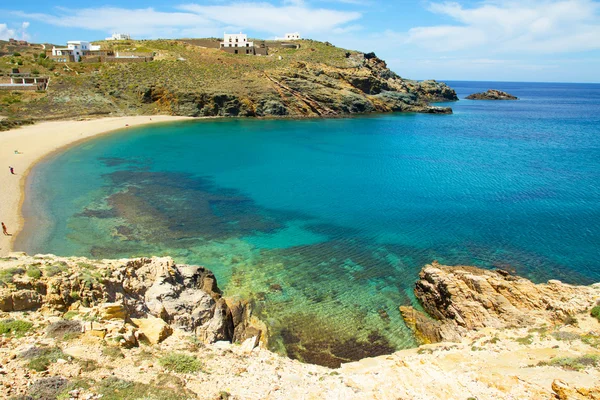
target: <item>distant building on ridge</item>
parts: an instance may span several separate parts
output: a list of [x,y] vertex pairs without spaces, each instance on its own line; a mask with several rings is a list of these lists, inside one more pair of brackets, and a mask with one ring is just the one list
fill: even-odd
[[283,39],[278,37],[275,39],[278,41],[288,41],[301,40],[301,37],[299,33],[297,32],[293,33],[286,33]]
[[105,40],[109,41],[114,40],[131,40],[131,36],[129,34],[117,33],[113,33],[111,37],[107,37]]
[[67,41],[67,47],[58,48],[53,46],[52,50],[48,50],[48,57],[55,61],[60,62],[79,62],[83,56],[87,55],[91,53],[100,51],[100,45],[94,45],[89,42],[85,41]]
[[267,47],[265,45],[263,41],[259,46],[255,46],[253,42],[248,41],[247,35],[242,33],[236,34],[230,34],[224,33],[224,41],[220,43],[220,49],[229,53],[234,54],[259,55],[267,55],[268,51]]

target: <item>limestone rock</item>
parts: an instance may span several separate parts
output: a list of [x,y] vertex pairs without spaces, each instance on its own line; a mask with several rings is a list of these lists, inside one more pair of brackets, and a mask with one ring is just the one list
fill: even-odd
[[5,290],[0,294],[0,310],[5,312],[18,311],[24,311],[36,309],[41,306],[43,299],[40,294],[33,290],[20,290],[12,292]]
[[204,343],[213,343],[219,341],[227,341],[231,342],[233,338],[234,330],[232,315],[224,299],[220,299],[217,303],[215,309],[212,319],[199,328],[199,335]]
[[123,304],[119,303],[105,303],[100,305],[98,311],[101,319],[106,320],[116,319],[120,320],[124,320],[127,316],[127,311]]
[[171,327],[164,321],[162,319],[153,317],[137,319],[132,319],[132,321],[139,329],[148,340],[152,344],[157,344],[161,342],[171,335],[173,331]]
[[417,336],[425,343],[448,340],[456,341],[468,331],[486,328],[526,327],[535,322],[551,324],[562,321],[567,317],[587,310],[592,307],[596,298],[600,297],[600,290],[594,287],[572,286],[555,281],[551,283],[537,285],[524,278],[512,276],[503,271],[493,271],[464,266],[452,267],[435,264],[425,266],[420,273],[420,279],[416,284],[414,293],[433,320],[418,311],[404,307],[402,313],[408,325],[417,332]]
[[600,387],[593,388],[589,389],[585,388],[574,388],[570,386],[566,383],[560,380],[554,380],[552,383],[552,388],[559,400],[600,400]]

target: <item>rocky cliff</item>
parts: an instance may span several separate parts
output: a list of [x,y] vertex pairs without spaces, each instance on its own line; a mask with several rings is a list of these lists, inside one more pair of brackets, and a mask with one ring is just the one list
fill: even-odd
[[42,313],[60,315],[66,313],[100,321],[118,319],[118,323],[105,325],[98,321],[92,329],[105,332],[108,338],[128,333],[124,340],[129,345],[136,345],[140,336],[145,337],[155,343],[165,339],[176,328],[193,333],[205,343],[213,343],[217,341],[242,342],[252,336],[257,343],[261,338],[261,330],[251,326],[251,306],[247,303],[236,301],[227,302],[222,296],[213,273],[200,266],[176,265],[171,258],[146,258],[111,261],[93,261],[83,258],[62,259],[51,256],[31,258],[21,254],[20,258],[10,257],[26,263],[27,267],[16,266],[3,271],[0,292],[0,311],[6,312],[38,310]]
[[[52,83],[45,93],[0,94],[0,114],[14,119],[47,119],[107,115],[164,114],[189,116],[266,117],[332,117],[358,113],[397,112],[451,113],[451,108],[431,106],[431,102],[458,100],[455,92],[445,84],[431,80],[419,82],[402,78],[388,68],[385,62],[372,53],[365,53],[338,48],[327,43],[307,40],[301,40],[299,49],[272,48],[268,56],[250,56],[229,54],[214,48],[207,48],[184,41],[158,40],[129,43],[130,48],[155,53],[155,60],[147,63],[74,63],[61,67],[50,61],[23,55],[18,61],[23,63],[22,72],[34,71],[52,76]],[[9,61],[7,57],[0,57],[0,63]]]
[[[553,281],[546,285],[535,285],[525,279],[470,267],[425,266],[415,291],[430,314],[455,335],[456,343],[442,342],[346,364],[336,369],[300,363],[274,354],[256,344],[262,338],[254,328],[251,307],[223,299],[211,272],[201,267],[178,265],[168,258],[118,260],[94,260],[13,254],[0,261],[0,393],[4,399],[129,399],[150,398],[160,400],[189,399],[338,399],[600,399],[600,306],[590,310],[600,296],[600,287],[574,287]],[[228,342],[244,335],[249,338],[238,344]],[[429,316],[412,309],[411,313],[428,320]]]
[[502,270],[492,271],[466,266],[450,267],[434,263],[423,268],[415,288],[415,294],[427,315],[410,307],[401,307],[401,312],[408,326],[412,328],[422,343],[433,343],[445,341],[460,341],[468,332],[488,328],[502,329],[524,327],[543,324],[554,325],[592,308],[600,296],[600,284],[589,286],[573,286],[554,280],[544,284],[535,284],[527,279],[512,275]]

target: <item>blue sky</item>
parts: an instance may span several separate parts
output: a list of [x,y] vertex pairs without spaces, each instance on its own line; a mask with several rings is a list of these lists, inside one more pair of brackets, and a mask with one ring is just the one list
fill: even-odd
[[373,51],[401,76],[414,79],[573,82],[600,82],[600,0],[487,0],[479,1],[407,0],[385,1],[363,0],[318,0],[198,1],[188,0],[167,2],[131,0],[127,2],[57,0],[51,5],[46,1],[31,0],[26,2],[5,2],[0,7],[0,39],[15,37],[37,42],[64,43],[68,40],[99,40],[115,32],[129,33],[135,38],[172,38],[221,36],[224,31],[232,32],[243,31],[253,37],[272,38],[297,30],[303,37],[331,42],[339,46],[368,52]]

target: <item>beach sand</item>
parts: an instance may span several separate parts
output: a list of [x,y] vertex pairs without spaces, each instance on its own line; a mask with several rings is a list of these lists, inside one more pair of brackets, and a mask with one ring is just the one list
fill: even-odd
[[[7,225],[8,232],[13,236],[6,236],[0,233],[0,257],[9,253],[12,249],[13,240],[23,225],[21,207],[23,203],[25,183],[27,174],[34,164],[52,152],[85,139],[101,134],[129,127],[188,119],[190,117],[160,116],[131,116],[129,117],[116,117],[78,121],[62,121],[44,122],[0,133],[0,221]],[[10,173],[9,166],[14,168],[15,176]],[[21,154],[14,154],[16,149]]]

